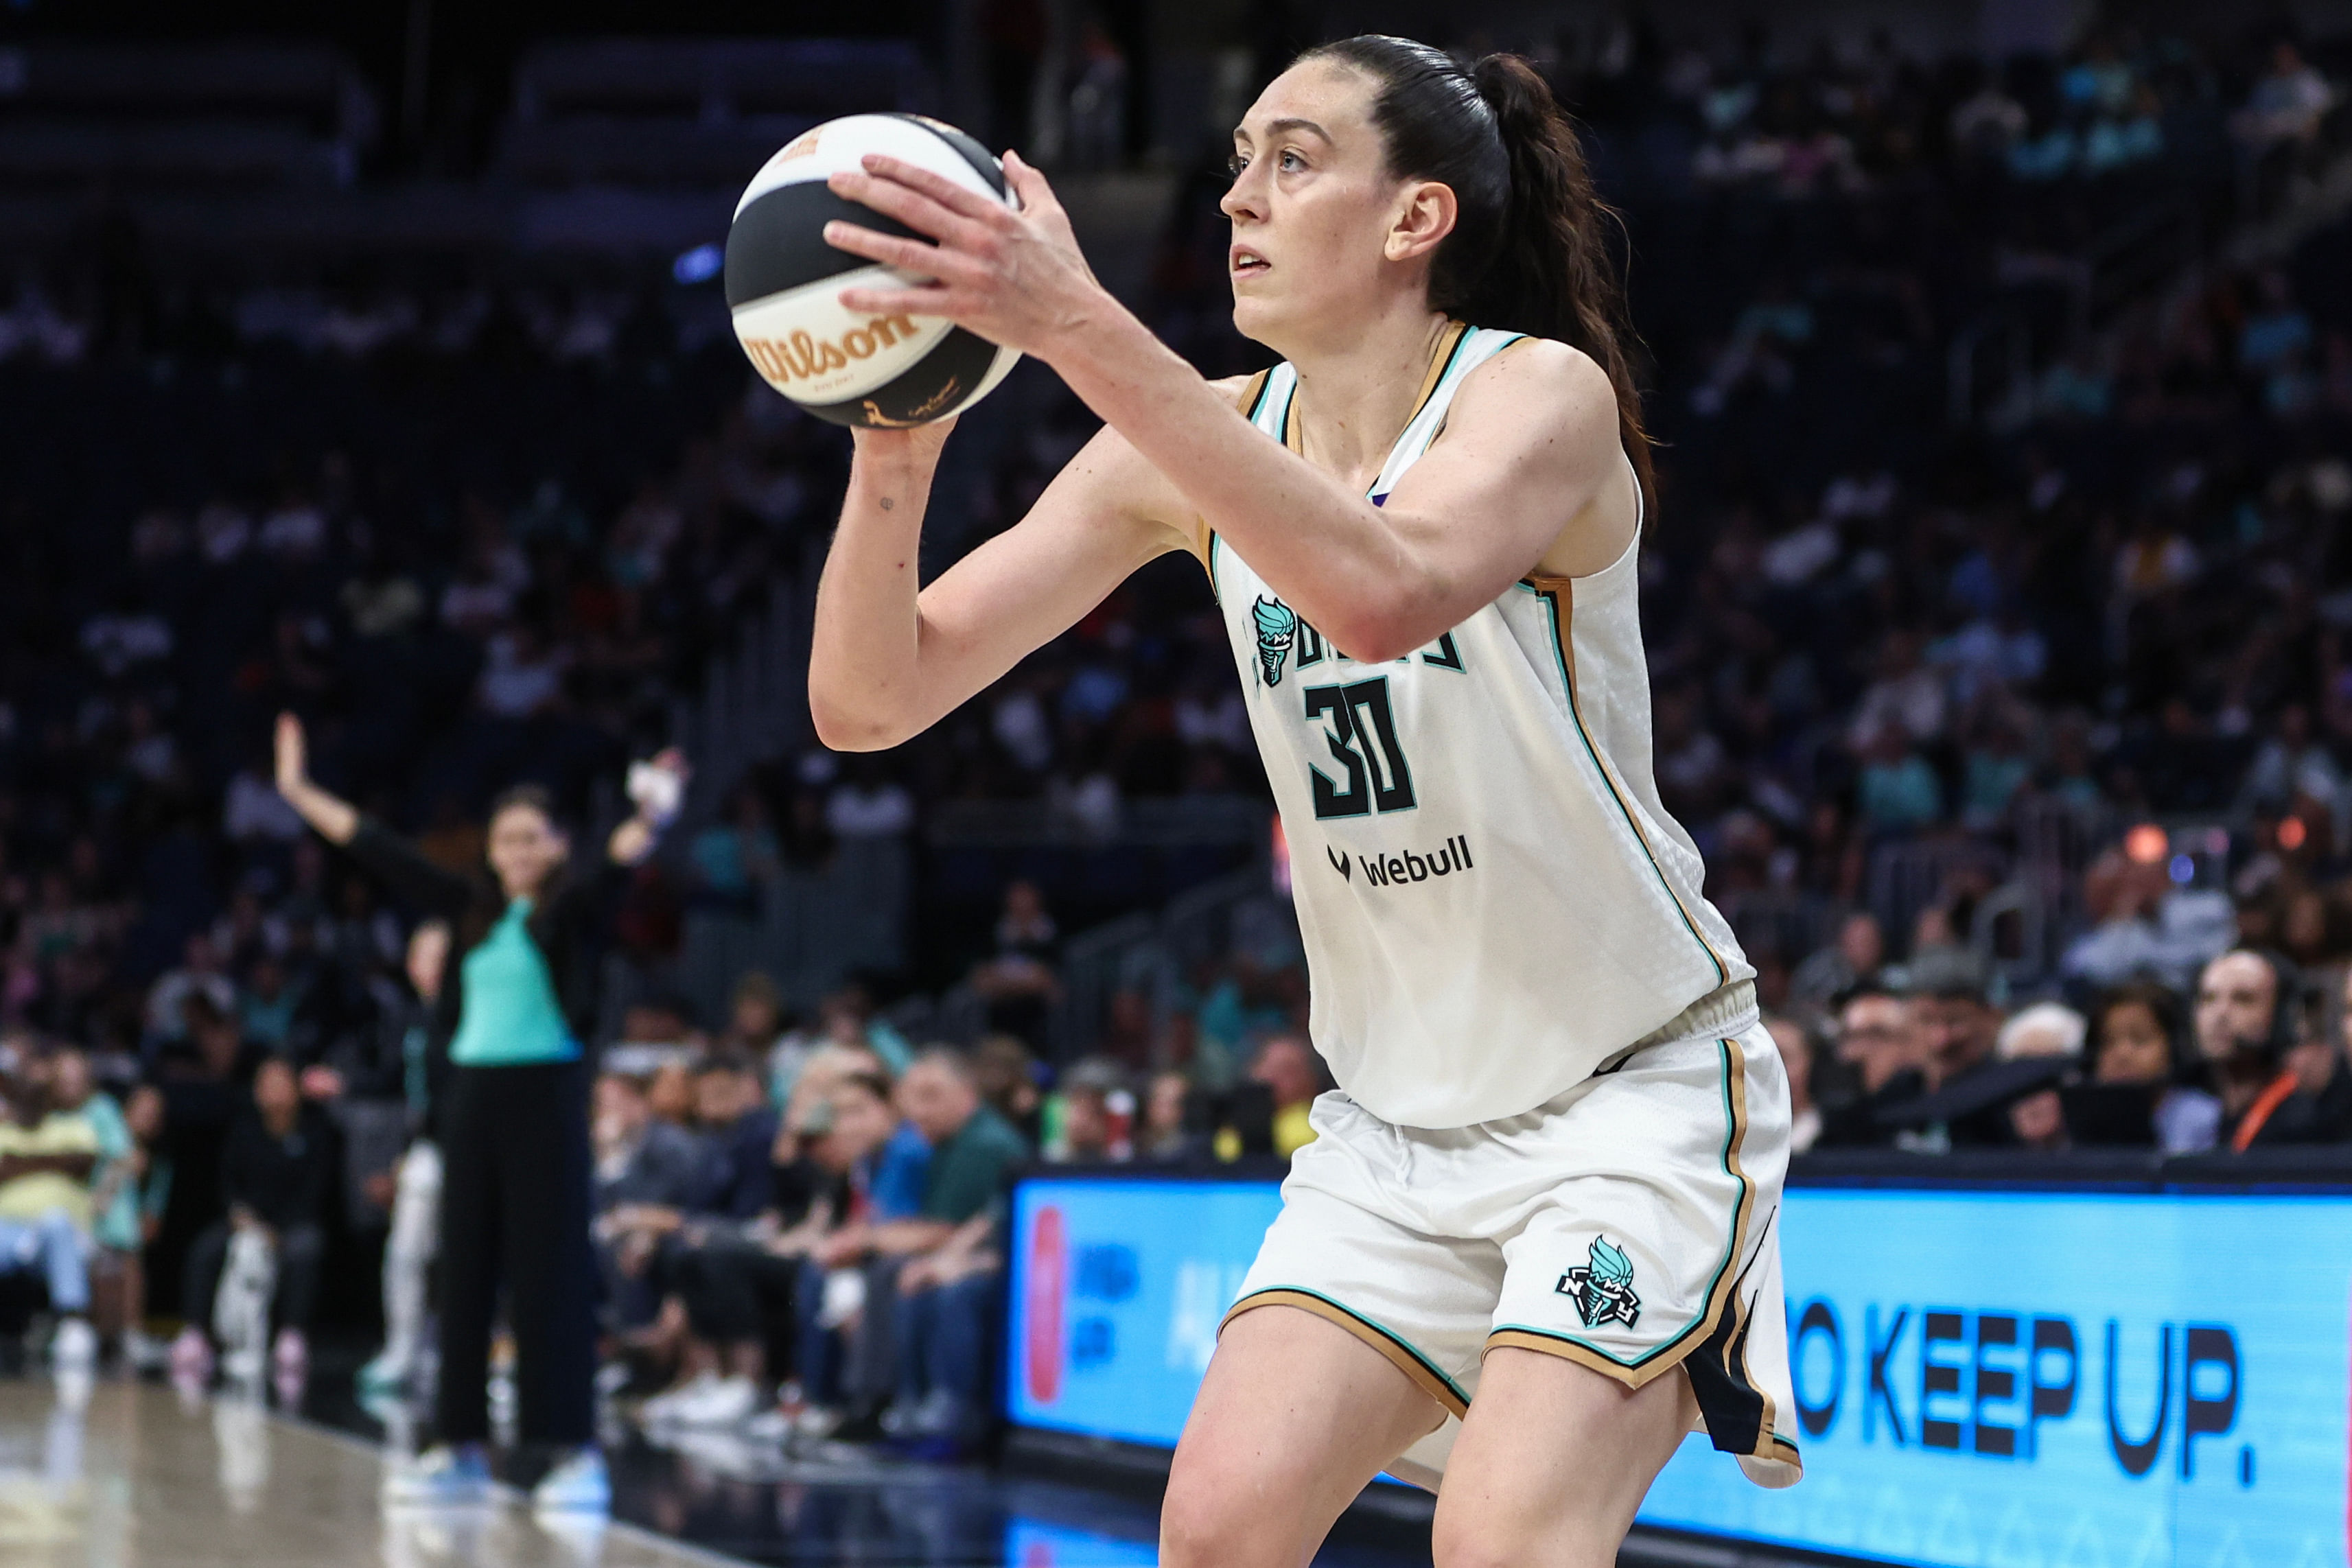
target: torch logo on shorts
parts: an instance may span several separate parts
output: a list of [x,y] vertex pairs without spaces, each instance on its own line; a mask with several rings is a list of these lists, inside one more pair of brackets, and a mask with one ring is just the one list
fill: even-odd
[[1591,1243],[1588,1264],[1570,1268],[1556,1286],[1558,1292],[1571,1297],[1583,1325],[1589,1329],[1614,1321],[1631,1329],[1636,1325],[1641,1309],[1640,1300],[1632,1288],[1634,1266],[1625,1253],[1599,1236]]

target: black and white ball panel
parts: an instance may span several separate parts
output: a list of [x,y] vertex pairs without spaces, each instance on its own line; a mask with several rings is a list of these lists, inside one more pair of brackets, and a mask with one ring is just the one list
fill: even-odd
[[994,200],[1012,203],[999,162],[978,143],[954,128],[914,115],[866,113],[827,121],[788,144],[764,165],[740,200],[725,252],[724,287],[739,339],[763,380],[820,417],[843,424],[900,425],[925,423],[958,413],[993,388],[1020,357],[943,319],[905,316],[878,317],[843,309],[837,297],[845,287],[898,286],[920,279],[920,275],[875,265],[824,243],[824,225],[836,219],[905,237],[922,237],[895,220],[833,193],[825,181],[877,152],[902,159]]

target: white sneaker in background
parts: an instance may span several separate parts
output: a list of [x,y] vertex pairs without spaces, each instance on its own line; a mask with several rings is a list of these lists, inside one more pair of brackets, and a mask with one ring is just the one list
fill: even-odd
[[820,1405],[808,1405],[791,1417],[791,1429],[794,1437],[819,1441],[830,1437],[843,1424],[845,1416],[841,1410]]
[[714,1374],[704,1372],[685,1383],[647,1399],[639,1406],[638,1418],[643,1425],[664,1425],[677,1420],[676,1412],[701,1397],[720,1381]]
[[549,1471],[531,1492],[531,1505],[536,1511],[568,1514],[609,1514],[611,1503],[610,1481],[602,1449],[592,1446],[580,1449]]
[[487,1503],[493,1497],[493,1481],[483,1452],[474,1445],[453,1447],[443,1444],[414,1458],[388,1461],[381,1490],[382,1502],[390,1507],[455,1507]]
[[687,1427],[713,1428],[735,1427],[751,1417],[760,1407],[759,1395],[750,1379],[739,1376],[713,1380],[674,1406],[666,1418],[672,1424]]
[[89,1374],[95,1367],[99,1348],[97,1333],[86,1320],[78,1316],[68,1316],[59,1323],[52,1339],[50,1349],[52,1366],[59,1374]]

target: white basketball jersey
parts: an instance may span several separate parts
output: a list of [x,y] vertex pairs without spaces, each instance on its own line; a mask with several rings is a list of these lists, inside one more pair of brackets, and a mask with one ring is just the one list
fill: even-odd
[[[1210,571],[1288,843],[1297,915],[1309,964],[1312,1039],[1347,1094],[1389,1123],[1439,1129],[1516,1115],[1549,1101],[1713,991],[1753,976],[1726,923],[1700,894],[1704,866],[1690,838],[1660,805],[1653,776],[1650,694],[1638,619],[1637,536],[1616,562],[1590,577],[1526,579],[1415,654],[1380,665],[1351,659],[1302,619],[1220,538],[1209,538]],[[1455,325],[1442,343],[1421,402],[1369,494],[1377,506],[1438,435],[1463,379],[1520,335]],[[1286,362],[1265,376],[1245,412],[1269,436],[1292,442],[1296,373]]]

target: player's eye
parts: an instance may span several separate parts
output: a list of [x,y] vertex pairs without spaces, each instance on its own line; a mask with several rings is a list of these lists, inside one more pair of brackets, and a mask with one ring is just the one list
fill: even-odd
[[1294,150],[1286,149],[1282,153],[1280,167],[1286,172],[1298,172],[1303,170],[1305,166],[1304,159]]
[[1237,179],[1246,165],[1247,160],[1238,153],[1230,154],[1226,162],[1226,167],[1230,176]]

